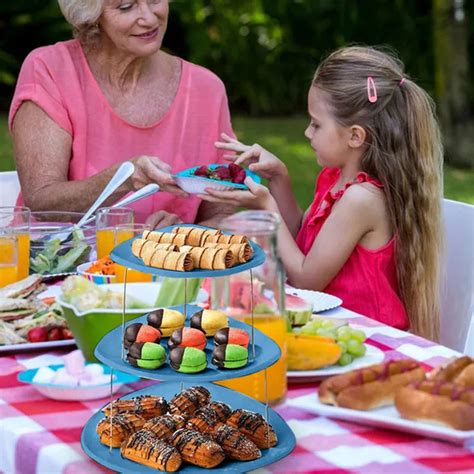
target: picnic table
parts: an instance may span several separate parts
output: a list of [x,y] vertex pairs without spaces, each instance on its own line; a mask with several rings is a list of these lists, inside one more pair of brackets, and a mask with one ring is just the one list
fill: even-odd
[[[286,421],[296,435],[298,445],[288,457],[272,465],[254,472],[267,473],[312,473],[341,474],[362,472],[391,474],[407,473],[428,474],[440,472],[474,473],[474,453],[465,447],[410,434],[320,417],[290,405],[288,401],[309,393],[315,393],[317,382],[289,385],[286,402],[274,408]],[[81,430],[93,413],[106,403],[107,399],[79,402],[65,402],[46,399],[31,386],[20,383],[17,379],[18,373],[23,370],[62,362],[60,357],[68,351],[56,351],[52,353],[21,353],[0,357],[0,472],[23,474],[91,474],[109,471],[88,458],[81,449],[80,440]],[[430,369],[459,354],[452,350],[411,334],[394,329],[342,308],[337,308],[324,314],[347,318],[351,324],[362,328],[368,336],[367,343],[383,350],[386,360],[410,357],[422,363],[425,368]],[[117,396],[136,390],[154,382],[142,381],[121,388]]]

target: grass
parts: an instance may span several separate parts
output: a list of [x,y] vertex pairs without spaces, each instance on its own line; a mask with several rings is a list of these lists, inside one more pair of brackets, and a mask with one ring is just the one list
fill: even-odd
[[[275,118],[253,118],[238,116],[233,119],[234,128],[240,140],[246,143],[252,143],[257,142],[270,150],[285,162],[289,168],[294,190],[299,203],[304,209],[311,203],[313,196],[315,179],[319,169],[312,151],[303,134],[305,128],[307,124],[307,119],[303,117]],[[474,204],[474,170],[459,170],[445,166],[444,178],[445,197],[451,199]],[[0,171],[15,170],[13,158],[11,141],[7,126],[7,117],[4,113],[0,118]]]

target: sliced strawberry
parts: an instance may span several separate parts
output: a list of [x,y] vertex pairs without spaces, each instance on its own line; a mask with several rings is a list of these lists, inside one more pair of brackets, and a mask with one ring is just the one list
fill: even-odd
[[203,165],[201,166],[195,170],[194,175],[197,176],[208,177],[210,173],[210,169],[205,165]]

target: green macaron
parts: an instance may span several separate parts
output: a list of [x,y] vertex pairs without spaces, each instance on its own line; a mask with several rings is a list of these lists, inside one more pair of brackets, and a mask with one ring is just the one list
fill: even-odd
[[146,342],[144,343],[134,343],[129,347],[127,359],[130,364],[140,368],[149,369],[157,369],[165,363],[166,359],[166,352],[163,346],[156,343]]
[[247,364],[248,360],[248,350],[244,347],[234,344],[222,344],[215,347],[212,356],[212,363],[221,368],[230,369],[234,369],[243,367]]
[[192,347],[177,347],[169,350],[170,366],[176,371],[184,373],[195,373],[203,371],[207,366],[207,361],[205,351]]

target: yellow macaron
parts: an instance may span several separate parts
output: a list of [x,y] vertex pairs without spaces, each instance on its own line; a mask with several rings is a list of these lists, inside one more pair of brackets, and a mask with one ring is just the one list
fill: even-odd
[[163,337],[169,337],[177,329],[184,327],[185,317],[181,312],[175,310],[167,309],[159,309],[149,313],[147,318],[148,324],[158,329],[162,332]]
[[215,310],[205,309],[207,310],[201,310],[193,314],[190,320],[190,327],[198,329],[205,333],[207,337],[214,336],[217,331],[222,328],[228,327],[228,319],[225,313],[221,311]]

